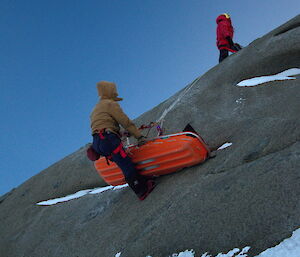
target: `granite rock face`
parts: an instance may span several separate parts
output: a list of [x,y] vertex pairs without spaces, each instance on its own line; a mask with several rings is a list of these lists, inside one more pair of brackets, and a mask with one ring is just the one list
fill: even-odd
[[85,147],[43,171],[12,191],[0,198],[0,257],[17,257],[63,256],[93,257],[97,256],[112,257],[120,251],[122,257],[141,257],[149,255],[156,257],[164,257],[188,249],[194,249],[198,255],[208,251],[213,254],[247,246],[252,246],[248,256],[253,256],[290,236],[293,231],[300,227],[300,78],[297,74],[294,80],[275,81],[252,87],[236,87],[237,83],[245,79],[278,73],[291,68],[300,68],[300,14],[287,23],[256,40],[236,54],[232,55],[168,99],[151,110],[141,115],[136,121],[138,125],[163,118],[166,133],[178,132],[189,122],[213,149],[228,141],[233,145],[217,152],[217,156],[200,165],[185,169],[180,172],[159,178],[157,187],[145,201],[140,202],[128,188],[85,196],[79,199],[47,207],[35,205],[40,201],[63,196],[84,189],[106,185],[95,172],[93,166],[85,157]]

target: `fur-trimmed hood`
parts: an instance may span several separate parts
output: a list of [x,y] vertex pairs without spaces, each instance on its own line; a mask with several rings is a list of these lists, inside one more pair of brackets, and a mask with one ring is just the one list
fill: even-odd
[[116,101],[120,101],[124,99],[123,98],[119,98],[118,95],[116,85],[115,83],[106,81],[101,81],[97,83],[97,86],[98,94],[101,98],[102,99],[108,99]]

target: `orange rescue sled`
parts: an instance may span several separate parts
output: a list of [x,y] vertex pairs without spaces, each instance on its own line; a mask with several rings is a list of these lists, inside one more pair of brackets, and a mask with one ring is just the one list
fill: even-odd
[[[168,174],[183,169],[183,168],[195,165],[205,161],[209,156],[210,150],[201,137],[194,133],[190,132],[183,132],[181,133],[162,136],[149,141],[144,145],[140,147],[131,145],[126,150],[129,155],[142,175],[149,176],[156,176]],[[99,175],[103,178],[105,182],[113,186],[125,184],[126,182],[123,174],[120,168],[113,162],[109,162],[109,166],[104,156],[93,163]]]

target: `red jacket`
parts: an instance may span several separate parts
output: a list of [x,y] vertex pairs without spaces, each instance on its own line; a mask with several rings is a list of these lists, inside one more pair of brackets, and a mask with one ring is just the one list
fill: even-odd
[[229,41],[225,38],[228,37],[233,38],[234,30],[230,18],[226,18],[226,16],[224,15],[219,15],[216,20],[217,26],[216,33],[217,31],[217,45],[218,49],[230,48],[230,46]]

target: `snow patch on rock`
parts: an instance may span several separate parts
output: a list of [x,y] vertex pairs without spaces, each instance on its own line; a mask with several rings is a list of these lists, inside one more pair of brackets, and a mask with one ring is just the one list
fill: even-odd
[[128,184],[123,184],[125,185],[115,186],[109,186],[97,188],[92,189],[82,190],[70,195],[63,197],[52,199],[46,201],[38,202],[37,205],[45,206],[54,205],[58,203],[69,201],[75,199],[77,199],[88,194],[98,194],[108,190],[117,190],[128,186]]
[[227,143],[229,142],[225,143],[216,150],[221,150],[231,146],[233,144],[231,143]]
[[292,68],[274,75],[265,76],[257,77],[245,80],[242,81],[237,84],[237,86],[246,87],[256,86],[267,82],[276,81],[289,80],[293,80],[297,78],[291,76],[299,75],[300,73],[300,69],[298,68]]

